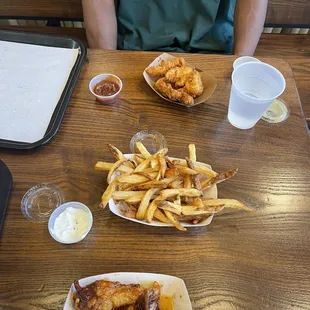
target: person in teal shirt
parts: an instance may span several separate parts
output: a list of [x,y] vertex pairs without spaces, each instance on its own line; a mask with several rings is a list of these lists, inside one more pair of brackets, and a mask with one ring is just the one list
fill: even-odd
[[242,55],[253,55],[262,32],[265,20],[268,0],[117,0],[82,0],[84,15],[84,19],[88,41],[91,48],[138,50],[152,50],[177,52],[224,53]]

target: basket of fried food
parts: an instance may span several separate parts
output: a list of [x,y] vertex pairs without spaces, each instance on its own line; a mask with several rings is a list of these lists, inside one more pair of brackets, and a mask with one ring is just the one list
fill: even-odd
[[206,101],[212,94],[216,88],[217,82],[213,76],[207,73],[197,69],[193,66],[186,63],[184,57],[175,57],[169,54],[165,53],[155,59],[145,70],[143,74],[146,81],[149,85],[159,96],[168,101],[180,104],[187,107],[191,107]]
[[63,310],[84,310],[88,309],[97,310],[149,310],[153,309],[170,310],[192,310],[191,304],[187,289],[183,280],[176,277],[162,274],[123,272],[112,273],[96,275],[74,281],[69,291]]
[[197,161],[195,144],[189,144],[189,156],[184,159],[167,156],[168,148],[162,149],[152,156],[141,142],[137,142],[136,146],[140,153],[136,154],[125,155],[113,145],[109,144],[109,148],[116,160],[114,163],[98,161],[94,169],[108,172],[107,178],[108,186],[102,196],[100,207],[105,208],[110,203],[110,210],[117,215],[132,221],[154,226],[173,226],[182,231],[186,231],[186,227],[197,226],[205,226],[211,223],[214,215],[227,208],[251,211],[252,209],[233,199],[217,199],[217,190],[216,185],[231,178],[237,173],[237,169],[230,170],[223,173],[217,173],[208,165]]

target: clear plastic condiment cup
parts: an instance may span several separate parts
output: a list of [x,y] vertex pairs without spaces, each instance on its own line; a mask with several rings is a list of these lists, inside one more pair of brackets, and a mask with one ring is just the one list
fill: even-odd
[[142,142],[143,144],[150,153],[153,154],[157,153],[160,150],[167,147],[167,143],[165,138],[162,134],[157,131],[153,130],[142,130],[134,135],[131,140],[130,143],[130,149],[132,153],[132,154],[139,153],[138,149],[136,147],[136,142]]
[[[100,74],[96,76],[90,81],[89,85],[89,89],[92,94],[96,97],[96,99],[99,103],[106,104],[110,104],[115,103],[118,98],[123,86],[121,79],[117,76],[113,74],[107,73],[103,73],[105,74]],[[116,83],[119,87],[119,88],[118,92],[110,96],[103,96],[97,95],[94,91],[95,86],[102,81],[108,81]]]
[[[93,224],[93,218],[92,213],[88,207],[82,203],[73,201],[72,202],[68,202],[61,205],[57,208],[54,210],[49,219],[48,226],[48,228],[49,232],[53,239],[60,243],[67,244],[71,244],[76,243],[81,241],[87,236],[91,229]],[[80,209],[81,209],[87,213],[89,222],[88,227],[86,231],[83,235],[80,236],[80,238],[73,241],[66,241],[59,238],[54,231],[55,222],[58,216],[64,212],[69,207]]]
[[42,183],[43,184],[38,184],[28,190],[23,197],[21,203],[21,210],[23,214],[26,218],[32,222],[40,223],[41,222],[47,222],[53,210],[63,204],[65,200],[63,191],[56,185],[52,184]]

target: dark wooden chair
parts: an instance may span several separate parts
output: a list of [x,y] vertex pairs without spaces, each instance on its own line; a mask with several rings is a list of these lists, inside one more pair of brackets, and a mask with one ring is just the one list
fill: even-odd
[[[81,0],[0,0],[0,19],[46,20],[47,20],[47,27],[5,27],[7,28],[49,33],[79,37],[82,41],[87,42],[85,31],[83,28],[68,28],[60,27],[60,21],[82,21],[83,19]],[[281,57],[287,59],[292,65],[298,85],[301,91],[300,94],[306,117],[310,119],[310,93],[305,86],[310,84],[310,68],[306,68],[300,69],[300,58],[310,56],[310,35],[302,35],[263,33],[256,52],[256,56],[268,56]],[[295,28],[310,28],[310,0],[269,0],[269,4],[266,22],[266,27]]]
[[81,28],[59,27],[61,26],[60,21],[83,21],[83,14],[81,0],[26,0],[22,1],[18,0],[0,0],[0,19],[34,20],[42,20],[47,21],[46,27],[24,26],[0,26],[0,28],[11,29],[17,29],[27,31],[41,32],[45,33],[63,35],[78,37],[80,39],[85,43],[87,43],[85,29]]

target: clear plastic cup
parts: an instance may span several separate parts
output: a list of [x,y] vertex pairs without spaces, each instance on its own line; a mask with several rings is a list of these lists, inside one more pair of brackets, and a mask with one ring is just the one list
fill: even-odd
[[[105,73],[104,74],[100,74],[96,76],[90,81],[89,85],[89,89],[92,94],[96,97],[96,99],[99,103],[106,104],[110,104],[115,103],[118,98],[123,86],[121,79],[117,76],[113,74]],[[119,87],[119,89],[115,94],[108,96],[103,96],[97,95],[94,91],[95,86],[102,81],[108,81],[116,83]]]
[[286,86],[285,80],[282,74],[275,68],[263,62],[249,62],[241,65],[235,69],[232,75],[232,85],[231,89],[228,113],[228,121],[234,126],[240,129],[248,129],[253,127],[263,115],[269,106],[276,98],[282,94]]
[[233,66],[233,68],[234,70],[241,65],[245,63],[252,62],[259,62],[261,61],[256,58],[249,56],[242,56],[238,58],[234,61]]

